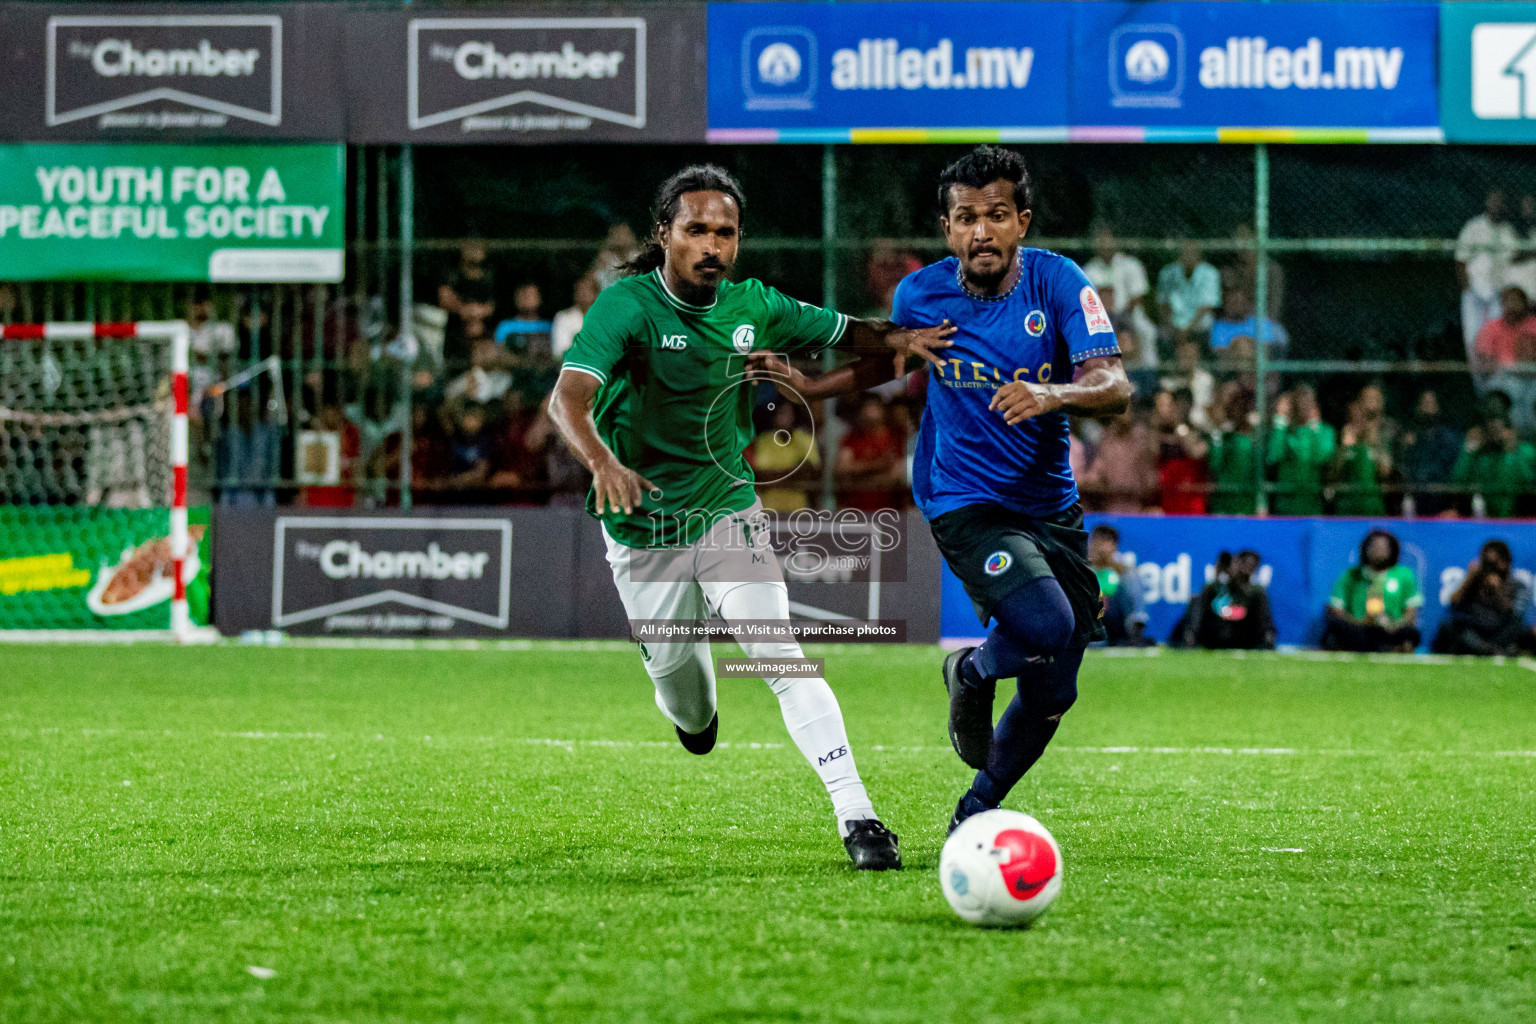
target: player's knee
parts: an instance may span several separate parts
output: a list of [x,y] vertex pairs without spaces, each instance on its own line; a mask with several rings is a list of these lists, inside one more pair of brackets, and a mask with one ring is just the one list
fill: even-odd
[[1075,631],[1075,614],[1061,586],[1053,577],[1042,577],[1025,584],[1006,597],[993,611],[999,626],[1033,656],[1055,656],[1067,650]]

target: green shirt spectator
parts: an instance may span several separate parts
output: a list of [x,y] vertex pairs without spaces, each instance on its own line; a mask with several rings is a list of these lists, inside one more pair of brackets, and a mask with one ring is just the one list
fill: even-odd
[[1321,420],[1314,393],[1310,387],[1300,386],[1278,400],[1267,453],[1267,463],[1274,471],[1277,486],[1272,510],[1278,515],[1313,516],[1323,514],[1323,475],[1336,450],[1336,434],[1332,427]]
[[1390,472],[1390,457],[1381,449],[1356,437],[1352,427],[1346,426],[1342,445],[1338,448],[1330,465],[1330,476],[1337,488],[1334,509],[1334,514],[1350,516],[1380,516],[1385,514],[1385,505],[1380,481]]
[[1402,565],[1394,565],[1379,571],[1366,566],[1354,566],[1345,571],[1334,584],[1329,601],[1331,607],[1346,612],[1353,619],[1362,621],[1385,619],[1387,624],[1396,625],[1407,619],[1407,610],[1422,607],[1423,598],[1412,570]]
[[1520,497],[1536,489],[1536,451],[1530,444],[1519,441],[1506,419],[1494,416],[1486,419],[1483,425],[1469,430],[1464,448],[1453,470],[1453,482],[1481,494],[1486,504],[1486,515],[1495,518],[1515,517]]
[[1221,428],[1211,434],[1207,458],[1211,480],[1215,487],[1210,497],[1209,508],[1211,513],[1226,515],[1250,515],[1256,513],[1256,457],[1251,433]]
[[1418,610],[1424,602],[1413,570],[1399,564],[1400,545],[1393,534],[1380,529],[1369,532],[1361,546],[1358,564],[1346,570],[1334,584],[1326,613],[1322,642],[1325,649],[1364,652],[1408,652],[1416,648],[1421,638],[1417,623]]

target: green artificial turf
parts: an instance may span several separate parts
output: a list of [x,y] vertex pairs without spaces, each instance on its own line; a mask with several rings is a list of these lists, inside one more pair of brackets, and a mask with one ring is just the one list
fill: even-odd
[[1189,654],[1087,659],[1080,698],[1046,756],[1008,801],[1051,827],[1065,854],[1065,887],[1055,907],[1030,931],[981,931],[958,922],[942,898],[936,872],[945,821],[969,776],[946,743],[936,649],[827,648],[828,675],[842,702],[860,769],[885,820],[900,833],[907,870],[881,876],[850,871],[817,780],[787,740],[772,695],[756,680],[720,680],[722,746],[705,759],[685,754],[656,710],[633,648],[538,644],[528,651],[0,647],[0,1021],[1053,1021],[1531,1021],[1536,1013],[1536,675],[1516,664],[1391,664]]

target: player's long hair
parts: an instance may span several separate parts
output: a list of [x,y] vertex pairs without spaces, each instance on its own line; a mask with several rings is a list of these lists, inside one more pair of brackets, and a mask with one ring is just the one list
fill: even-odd
[[678,212],[682,195],[691,192],[712,191],[724,193],[734,201],[738,210],[738,231],[744,212],[744,196],[740,185],[728,171],[716,164],[696,164],[685,167],[668,178],[659,189],[651,212],[651,227],[639,255],[622,266],[623,276],[646,274],[664,265],[665,253],[659,241],[659,233],[669,229]]

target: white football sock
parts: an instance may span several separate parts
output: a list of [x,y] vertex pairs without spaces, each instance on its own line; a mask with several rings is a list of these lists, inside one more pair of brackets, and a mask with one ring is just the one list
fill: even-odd
[[[840,833],[846,837],[849,821],[877,817],[856,767],[837,699],[827,682],[821,677],[764,678],[779,700],[785,724],[793,741],[826,787],[838,820]],[[787,588],[782,584],[757,582],[723,586],[704,586],[722,618],[729,623],[745,620],[789,621]],[[803,659],[804,654],[798,642],[787,640],[752,642],[743,637],[738,639],[747,658],[768,660]]]

